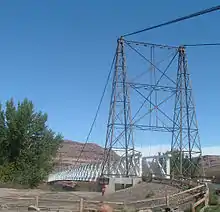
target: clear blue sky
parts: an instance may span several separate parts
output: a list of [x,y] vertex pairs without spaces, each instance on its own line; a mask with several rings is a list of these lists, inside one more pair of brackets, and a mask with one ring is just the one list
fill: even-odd
[[[0,68],[1,72],[0,85],[0,100],[4,102],[11,97],[20,100],[27,97],[35,103],[37,109],[47,112],[49,116],[49,126],[54,130],[63,134],[66,139],[84,141],[86,137],[101,95],[116,45],[116,40],[121,34],[143,28],[219,4],[218,0],[209,1],[203,0],[199,1],[153,0],[144,0],[134,1],[124,0],[120,1],[82,0],[39,0],[35,1],[25,0],[15,1],[1,0],[0,5]],[[202,145],[218,145],[220,140],[219,127],[219,110],[220,104],[219,95],[220,85],[219,81],[220,77],[219,61],[220,57],[220,47],[211,48],[188,49],[188,57],[197,109],[197,114]],[[220,30],[219,26],[220,12],[215,12],[204,16],[149,32],[132,38],[151,42],[177,44],[187,43],[220,42]],[[97,121],[91,140],[103,143],[105,136],[109,99],[108,95],[104,100],[103,106]]]

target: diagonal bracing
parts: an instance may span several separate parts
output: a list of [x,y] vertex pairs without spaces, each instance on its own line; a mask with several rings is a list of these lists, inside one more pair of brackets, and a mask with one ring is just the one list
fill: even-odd
[[[117,50],[115,64],[115,69],[112,84],[112,91],[106,137],[105,151],[102,166],[102,175],[112,176],[110,164],[115,161],[120,162],[121,158],[127,158],[124,162],[124,172],[119,176],[131,177],[135,169],[131,162],[136,152],[134,143],[138,141],[137,131],[153,131],[170,133],[170,138],[168,142],[172,144],[171,150],[175,155],[175,165],[172,161],[172,167],[175,171],[175,175],[188,175],[193,176],[198,168],[195,164],[195,160],[194,153],[199,153],[195,156],[198,160],[201,155],[201,149],[198,134],[198,129],[196,124],[195,109],[193,105],[191,88],[190,87],[185,56],[185,49],[183,54],[183,47],[179,47],[146,43],[143,42],[129,41],[119,38],[117,45]],[[184,93],[180,85],[184,85],[186,89]],[[186,74],[180,74],[181,69]]]

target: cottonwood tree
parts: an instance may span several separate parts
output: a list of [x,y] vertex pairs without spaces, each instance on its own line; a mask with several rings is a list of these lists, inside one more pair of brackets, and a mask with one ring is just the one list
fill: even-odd
[[2,105],[0,105],[0,181],[28,185],[32,187],[36,186],[46,178],[53,168],[53,159],[56,155],[58,149],[62,142],[62,136],[59,134],[55,134],[47,125],[47,114],[35,111],[33,103],[27,99],[24,100],[16,105],[12,99],[8,101],[7,100],[4,111]]

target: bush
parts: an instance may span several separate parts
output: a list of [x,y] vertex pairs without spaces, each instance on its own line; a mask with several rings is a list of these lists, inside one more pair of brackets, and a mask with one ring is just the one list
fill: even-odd
[[151,182],[152,180],[152,174],[147,175],[149,176],[142,175],[142,181],[145,182]]
[[148,177],[143,175],[142,177],[142,181],[145,182],[146,182],[148,178],[146,178]]

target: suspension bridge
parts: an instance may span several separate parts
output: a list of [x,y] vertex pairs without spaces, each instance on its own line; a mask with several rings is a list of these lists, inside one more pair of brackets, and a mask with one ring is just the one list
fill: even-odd
[[[139,41],[127,40],[128,36],[187,19],[218,10],[220,10],[220,5],[194,14],[136,32],[127,34],[118,39],[115,53],[100,103],[86,141],[85,146],[89,138],[95,122],[108,84],[111,78],[111,93],[107,126],[106,139],[104,150],[103,159],[94,163],[90,163],[82,165],[76,165],[79,161],[84,148],[82,148],[76,163],[70,168],[49,175],[48,182],[68,180],[73,181],[97,181],[100,177],[117,180],[127,180],[140,179],[143,175],[155,174],[165,178],[172,176],[176,178],[185,176],[190,178],[204,176],[203,170],[200,166],[202,153],[198,128],[194,101],[192,91],[192,86],[188,69],[187,60],[187,47],[215,45],[220,44],[202,44],[175,46],[148,43]],[[138,132],[160,132],[160,134],[168,134],[166,138],[171,144],[170,152],[161,156],[144,157],[141,152],[136,151],[135,144],[138,140],[147,140],[151,139],[147,133],[145,137],[138,136]]]
[[[100,176],[114,178],[141,178],[144,173],[156,173],[163,177],[170,176],[170,166],[175,166],[176,175],[194,174],[199,170],[198,162],[201,156],[201,147],[198,132],[198,128],[195,113],[195,109],[192,96],[192,91],[187,66],[185,46],[176,47],[133,41],[128,41],[121,37],[117,42],[117,46],[115,56],[112,65],[114,69],[112,83],[112,90],[109,114],[103,160],[95,163],[78,166],[74,166],[67,170],[51,174],[48,179],[48,182],[63,180],[82,181],[96,181]],[[181,152],[180,159],[170,161],[170,157],[165,156],[166,162],[162,164],[159,157],[143,157],[141,153],[135,150],[134,139],[134,130],[141,131],[156,131],[170,133],[172,139],[171,152]],[[125,45],[130,50],[146,62],[149,66],[147,71],[141,69],[135,68],[135,72],[128,72],[128,68],[132,65],[125,58]],[[168,59],[158,61],[154,56],[156,47],[164,57],[164,51],[169,50]],[[162,106],[174,106],[173,110],[169,111]],[[131,108],[136,108],[134,115],[131,112]],[[150,60],[145,54],[149,54]],[[171,75],[167,72],[171,69]],[[172,66],[175,60],[177,63]],[[168,62],[163,64],[164,61]],[[174,110],[174,116],[172,116]]]

